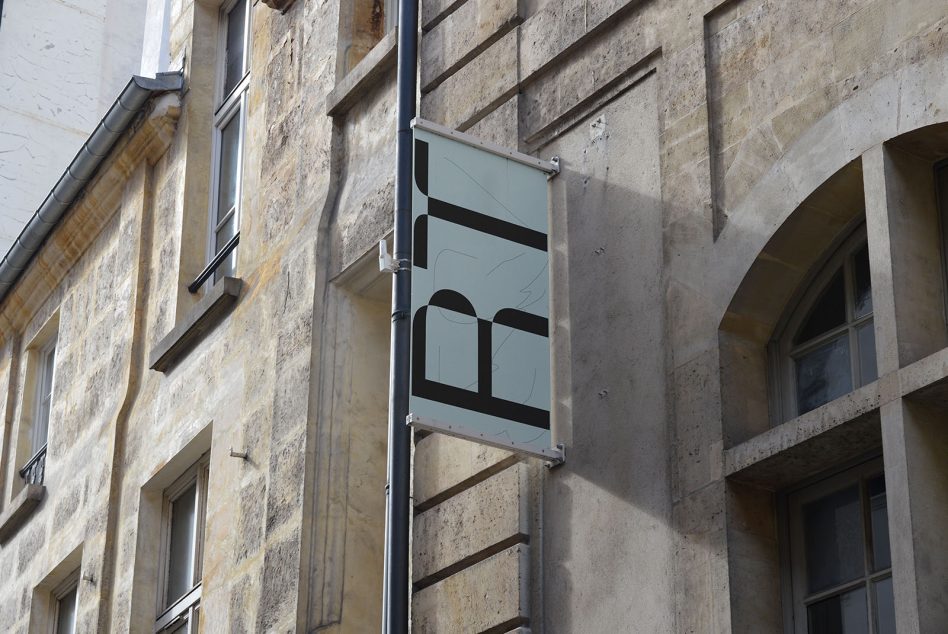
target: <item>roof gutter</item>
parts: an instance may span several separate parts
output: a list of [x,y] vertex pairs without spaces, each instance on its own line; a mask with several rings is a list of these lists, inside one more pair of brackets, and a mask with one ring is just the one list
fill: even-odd
[[184,83],[182,71],[157,73],[155,78],[133,76],[37,210],[31,217],[8,252],[0,263],[0,303],[4,300],[50,234],[68,210],[78,198],[110,153],[117,141],[129,128],[152,97],[162,93],[182,90]]

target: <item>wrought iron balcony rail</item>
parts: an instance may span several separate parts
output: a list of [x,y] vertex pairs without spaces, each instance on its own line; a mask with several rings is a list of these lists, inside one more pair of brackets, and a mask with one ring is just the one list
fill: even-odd
[[196,293],[200,288],[211,276],[237,246],[239,241],[239,232],[237,232],[220,250],[196,278],[188,287],[189,293]]
[[43,484],[45,475],[45,463],[47,451],[47,445],[44,444],[42,448],[19,470],[19,474],[26,484]]

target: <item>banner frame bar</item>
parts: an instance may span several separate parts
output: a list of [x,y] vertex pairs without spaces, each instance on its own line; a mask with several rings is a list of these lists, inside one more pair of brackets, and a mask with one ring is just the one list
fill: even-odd
[[565,463],[565,448],[561,443],[549,449],[536,449],[528,448],[513,442],[508,443],[491,440],[482,433],[462,424],[446,423],[428,418],[419,417],[410,413],[406,418],[406,424],[417,430],[422,430],[440,433],[451,436],[537,458],[547,461],[551,467]]
[[549,175],[557,175],[560,171],[559,160],[546,161],[496,144],[417,117],[411,121],[411,127],[426,131],[461,143],[542,171]]

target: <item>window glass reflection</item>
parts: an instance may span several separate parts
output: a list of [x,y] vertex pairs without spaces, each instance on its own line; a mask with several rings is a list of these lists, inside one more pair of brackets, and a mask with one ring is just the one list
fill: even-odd
[[227,26],[226,41],[224,95],[229,94],[243,76],[244,36],[246,8],[246,0],[239,0],[227,15]]
[[891,560],[887,514],[887,506],[884,476],[880,475],[867,482],[872,539],[873,571],[879,571],[891,567]]
[[818,301],[811,310],[807,318],[794,340],[794,344],[800,344],[846,323],[845,292],[845,285],[842,269],[836,273],[828,286]]
[[55,630],[56,634],[74,634],[76,626],[77,587],[74,587],[59,599],[58,604],[56,629]]
[[793,362],[784,366],[788,371],[787,381],[796,389],[796,399],[786,400],[786,413],[789,417],[800,415],[877,379],[876,351],[872,313],[873,308],[868,246],[864,232],[860,231],[844,245],[826,265],[827,272],[817,276],[818,280],[829,280],[807,292],[808,298],[797,309],[801,314],[793,321],[795,329],[784,334],[783,349]]
[[869,634],[868,614],[866,592],[864,587],[860,587],[852,591],[823,600],[810,606],[808,610],[809,634]]
[[877,379],[877,364],[873,322],[870,321],[857,328],[857,341],[859,349],[860,384],[864,385]]
[[872,301],[870,271],[869,266],[868,246],[866,244],[854,254],[853,260],[854,282],[854,316],[857,318],[867,315],[872,312]]
[[167,599],[166,606],[170,606],[190,590],[193,584],[194,568],[194,554],[196,507],[196,483],[190,486],[184,493],[172,502],[169,554],[167,577]]
[[896,634],[893,591],[892,586],[892,579],[889,577],[874,583],[875,601],[874,610],[875,612],[875,634]]
[[843,335],[800,356],[796,361],[796,376],[798,415],[811,410],[852,390],[852,382],[848,334]]
[[811,594],[857,578],[863,574],[864,566],[860,495],[858,486],[854,485],[808,504],[803,507],[806,542],[806,558],[808,589]]
[[219,186],[217,213],[216,219],[219,223],[235,207],[237,194],[237,174],[240,122],[240,114],[236,113],[221,131]]

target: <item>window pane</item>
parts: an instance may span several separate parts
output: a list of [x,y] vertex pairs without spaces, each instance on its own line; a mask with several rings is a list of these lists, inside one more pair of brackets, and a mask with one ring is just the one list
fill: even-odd
[[52,388],[55,362],[55,346],[45,353],[41,361],[40,374],[38,389],[39,400],[34,425],[32,453],[34,454],[46,444],[48,436],[48,426],[51,407]]
[[809,634],[869,634],[867,606],[865,587],[861,587],[844,594],[827,599],[814,604],[808,608]]
[[853,259],[854,280],[855,284],[854,309],[854,314],[857,318],[869,314],[872,310],[872,303],[871,286],[868,251],[868,246],[864,245],[861,249],[854,254]]
[[[226,245],[229,240],[236,234],[236,218],[232,215],[218,230],[215,236],[215,254],[220,252]],[[214,278],[215,282],[222,277],[227,276],[233,276],[235,269],[236,247],[227,258],[216,269]]]
[[49,396],[52,392],[55,361],[56,348],[53,346],[47,351],[44,361],[43,394]]
[[215,238],[215,253],[219,252],[235,234],[236,220],[234,216],[232,215],[217,230]]
[[236,204],[238,154],[240,119],[240,112],[236,112],[221,131],[219,185],[217,212],[214,225],[218,224]]
[[171,504],[171,517],[167,585],[167,595],[166,608],[189,591],[193,584],[196,507],[196,483],[190,486],[186,491]]
[[227,16],[227,25],[225,63],[224,95],[228,95],[244,75],[243,57],[244,53],[244,38],[246,7],[246,0],[239,0],[229,12]]
[[811,594],[863,576],[864,571],[860,492],[857,484],[805,505],[803,511],[808,589]]
[[77,588],[75,586],[58,600],[56,634],[74,634],[76,623],[76,616]]
[[891,558],[887,517],[887,503],[884,477],[880,475],[867,481],[867,491],[869,498],[870,516],[872,539],[873,571],[879,571],[891,567]]
[[845,299],[845,283],[841,269],[836,273],[818,301],[812,309],[794,339],[794,344],[800,344],[843,324],[846,320]]
[[798,413],[803,414],[852,390],[852,383],[848,334],[843,335],[799,357],[796,361],[796,378]]
[[892,584],[892,579],[889,577],[874,584],[875,600],[875,634],[896,634],[894,610],[894,602]]
[[32,452],[34,456],[47,442],[48,436],[48,424],[50,413],[51,403],[49,397],[45,397],[39,402],[35,425],[35,429],[33,435]]
[[876,352],[874,333],[874,326],[872,320],[858,328],[856,333],[859,349],[860,385],[865,385],[877,379]]

